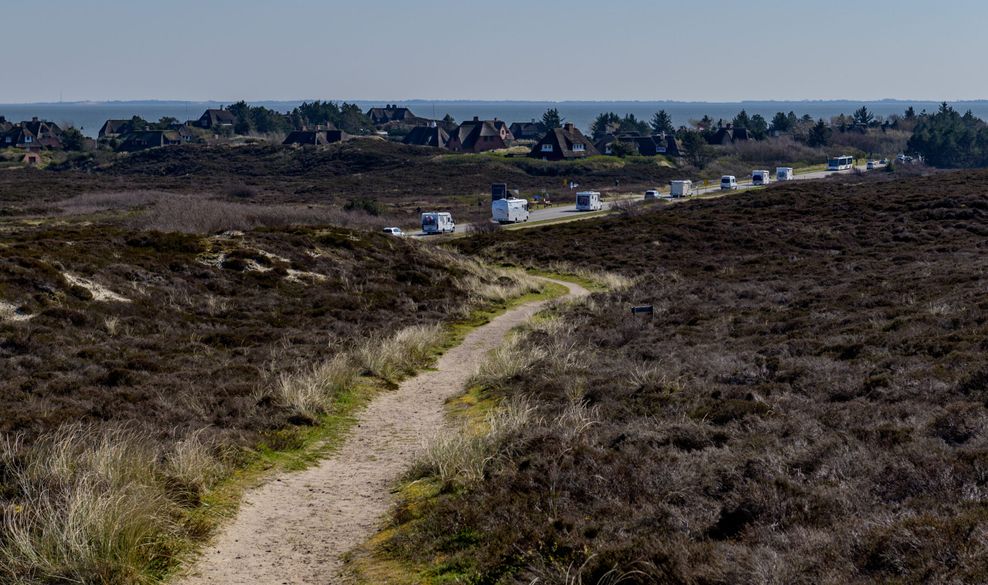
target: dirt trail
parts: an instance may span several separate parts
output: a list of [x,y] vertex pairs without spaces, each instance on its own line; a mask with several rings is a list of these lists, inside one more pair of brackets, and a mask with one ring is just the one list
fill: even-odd
[[[425,440],[444,424],[444,402],[464,390],[466,382],[486,353],[497,347],[511,329],[527,321],[546,304],[539,301],[513,309],[467,335],[462,344],[443,354],[435,370],[425,372],[403,382],[397,391],[380,396],[363,412],[341,449],[320,464],[301,472],[284,474],[246,495],[238,515],[187,573],[173,581],[181,585],[223,585],[328,584],[340,582],[341,556],[370,537],[393,501],[390,487],[425,448]],[[586,289],[570,283],[558,282],[570,289],[569,297],[587,295]]]

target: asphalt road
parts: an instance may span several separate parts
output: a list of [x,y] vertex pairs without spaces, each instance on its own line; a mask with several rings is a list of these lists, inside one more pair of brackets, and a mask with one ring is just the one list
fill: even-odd
[[[587,212],[576,211],[575,202],[571,205],[564,205],[531,210],[528,224],[569,219],[577,219],[582,215],[587,215]],[[795,175],[793,180],[816,180],[837,174],[849,174],[856,170],[866,171],[866,166],[857,166],[854,170],[840,171],[817,171]],[[719,196],[728,194],[733,191],[721,190],[719,182],[713,182],[707,187],[700,186],[694,190],[694,196],[714,195]],[[738,192],[754,188],[750,181],[738,183]],[[667,193],[662,195],[662,199],[672,202],[686,201],[694,197],[673,199]],[[470,231],[472,224],[457,225],[457,233]],[[603,210],[609,210],[615,202],[603,202]],[[417,233],[412,237],[426,237],[425,233]],[[771,184],[775,184],[777,181],[772,180]],[[520,227],[526,224],[515,224]]]

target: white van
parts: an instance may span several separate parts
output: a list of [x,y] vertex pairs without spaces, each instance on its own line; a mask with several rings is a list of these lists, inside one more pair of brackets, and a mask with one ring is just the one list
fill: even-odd
[[670,182],[670,197],[679,198],[689,196],[692,190],[692,181],[688,180],[674,180]]
[[792,167],[776,167],[776,181],[789,181],[794,179],[794,171]]
[[421,214],[421,219],[422,231],[426,234],[433,234],[450,233],[455,232],[455,224],[449,212],[427,212]]
[[768,185],[770,181],[770,174],[768,170],[753,170],[752,173],[752,186],[761,186]]
[[737,190],[738,188],[736,177],[731,175],[722,176],[720,190]]
[[510,198],[505,199],[499,199],[492,202],[492,218],[499,223],[509,223],[526,222],[529,218],[529,212],[528,201],[524,199]]
[[599,192],[591,191],[587,192],[580,192],[576,194],[576,211],[597,211],[602,210],[602,204]]

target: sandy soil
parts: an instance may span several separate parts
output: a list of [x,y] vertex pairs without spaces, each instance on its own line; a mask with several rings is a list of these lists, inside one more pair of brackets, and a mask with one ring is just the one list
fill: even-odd
[[[329,584],[341,581],[342,555],[370,537],[393,501],[391,486],[424,449],[427,441],[444,422],[444,401],[463,391],[466,382],[486,353],[497,347],[511,329],[525,322],[545,304],[533,302],[506,313],[470,333],[462,344],[444,353],[434,371],[425,372],[402,383],[397,391],[380,396],[363,412],[345,443],[334,456],[305,471],[282,475],[246,495],[238,516],[223,530],[194,566],[174,581],[180,585],[303,584]],[[559,282],[570,289],[570,297],[588,294],[581,286]]]

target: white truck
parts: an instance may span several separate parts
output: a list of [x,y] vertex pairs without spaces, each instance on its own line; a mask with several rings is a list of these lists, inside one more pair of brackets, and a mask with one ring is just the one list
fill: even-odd
[[528,201],[524,199],[510,198],[496,200],[492,202],[492,219],[502,224],[509,223],[527,222],[529,218],[529,210]]
[[597,211],[602,210],[602,205],[600,193],[593,191],[588,191],[586,192],[580,192],[576,194],[576,211]]
[[789,181],[794,179],[794,171],[792,167],[776,167],[776,181]]
[[450,213],[446,212],[426,212],[421,215],[422,232],[426,234],[438,234],[455,232],[455,224]]
[[726,175],[722,177],[720,187],[721,190],[738,190],[738,184],[735,176],[731,175]]
[[770,174],[768,170],[753,170],[752,173],[752,178],[751,178],[753,186],[761,186],[768,185],[770,181]]
[[686,197],[690,195],[692,190],[692,181],[688,180],[673,180],[670,184],[670,197],[677,198]]

